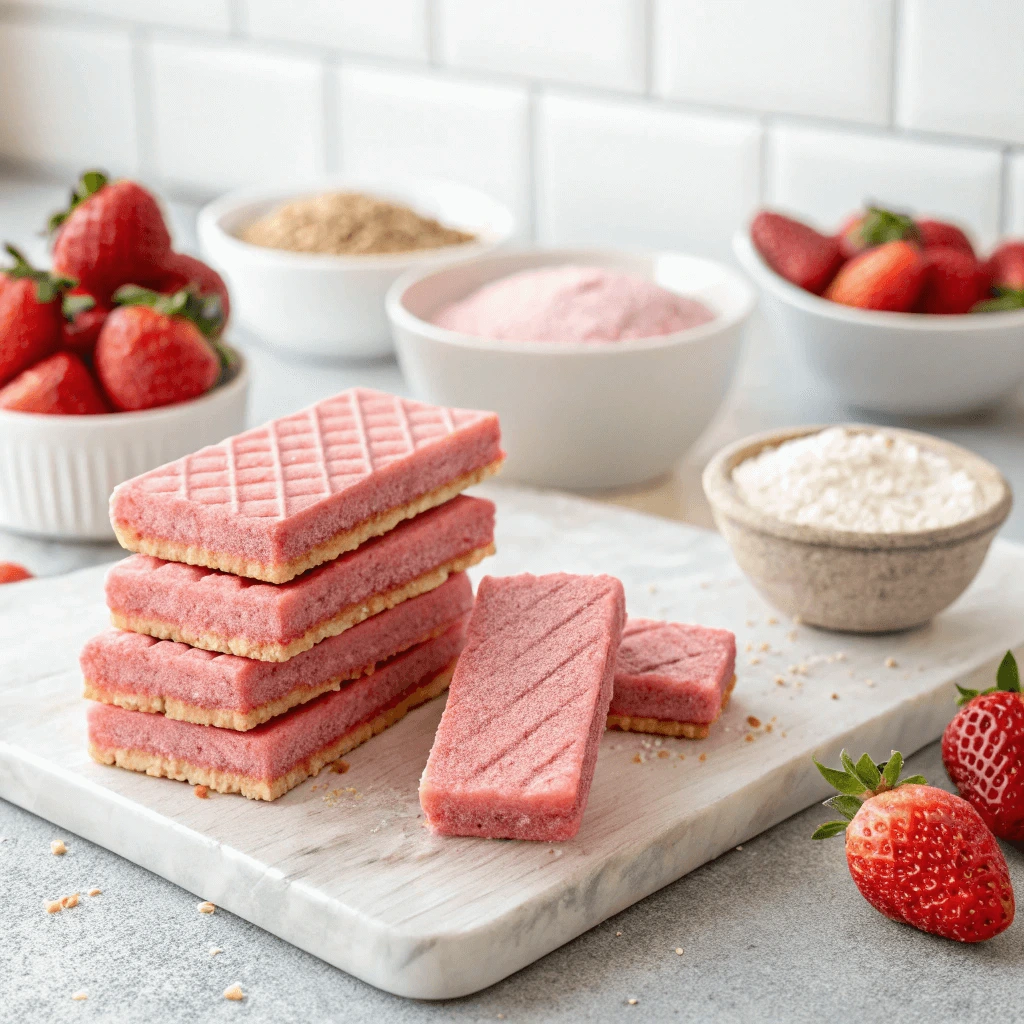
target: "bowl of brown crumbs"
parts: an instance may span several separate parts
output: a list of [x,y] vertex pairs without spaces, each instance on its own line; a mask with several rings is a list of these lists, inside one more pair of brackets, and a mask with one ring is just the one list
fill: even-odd
[[207,205],[199,214],[198,231],[202,253],[227,279],[239,323],[270,344],[305,356],[345,358],[375,358],[394,350],[383,298],[392,282],[410,268],[474,258],[493,251],[513,237],[516,225],[509,210],[479,191],[451,182],[425,180],[400,182],[339,178],[302,189],[254,189],[235,191]]

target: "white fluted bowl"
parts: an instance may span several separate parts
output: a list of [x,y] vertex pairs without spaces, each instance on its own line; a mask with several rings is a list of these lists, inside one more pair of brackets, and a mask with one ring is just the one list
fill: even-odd
[[108,540],[113,538],[108,511],[109,496],[118,483],[241,431],[245,426],[248,374],[244,360],[239,356],[236,371],[229,380],[196,400],[145,411],[83,416],[44,415],[0,410],[0,528],[31,535],[63,539]]

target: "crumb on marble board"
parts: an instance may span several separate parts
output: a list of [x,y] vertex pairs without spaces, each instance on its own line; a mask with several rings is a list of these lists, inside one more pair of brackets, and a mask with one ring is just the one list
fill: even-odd
[[669,751],[663,749],[658,751],[657,758],[665,759],[671,757]]
[[244,994],[241,988],[240,984],[236,983],[224,990],[223,997],[228,1000],[235,1001],[242,1001],[244,998]]
[[839,700],[839,694],[834,692],[831,695],[831,699],[834,700]]
[[643,759],[640,753],[635,753],[632,758],[633,763],[639,764],[643,764]]
[[215,946],[211,946],[209,950],[209,955],[212,957],[217,955],[223,952],[223,948]]
[[767,625],[777,625],[779,621],[775,616],[769,616],[766,620]]
[[865,679],[865,685],[870,688],[876,685],[873,679],[867,678],[869,679]]
[[752,656],[748,661],[748,665],[755,666],[760,664],[761,659],[756,656]]
[[202,914],[212,914],[216,911],[216,905],[209,901],[205,901],[198,904],[197,907],[198,912]]
[[67,848],[63,840],[59,839],[54,839],[50,845],[51,853],[55,856],[62,856],[67,852]]
[[80,990],[75,992],[71,994],[71,999],[75,1001],[83,1001],[88,999],[88,992],[84,990]]
[[758,728],[761,726],[761,722],[756,716],[748,715],[746,720],[748,724],[751,728]]
[[339,759],[336,761],[332,762],[329,769],[332,773],[343,774],[349,770],[350,766],[349,762],[343,759]]
[[676,947],[674,951],[677,955],[682,956],[684,951],[682,947]]
[[706,752],[702,752],[699,756],[698,760],[702,762],[706,761],[707,757],[707,756]]
[[100,895],[102,891],[99,887],[95,887],[88,890],[87,894],[91,897],[94,897]]
[[747,733],[744,738],[745,742],[749,743],[754,741],[754,737],[752,733]]
[[209,793],[207,785],[197,784],[194,788],[194,795],[200,799],[209,799]]
[[891,657],[886,658],[884,665],[888,668],[893,669],[899,666],[895,658]]
[[631,998],[627,1000],[627,1005],[632,1005],[630,1006],[637,1005],[639,1001],[635,998]]

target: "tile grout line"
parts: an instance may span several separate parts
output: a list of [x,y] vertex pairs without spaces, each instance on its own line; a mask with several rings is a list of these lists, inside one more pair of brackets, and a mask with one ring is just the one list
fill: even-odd
[[131,31],[131,66],[132,96],[138,166],[142,176],[159,180],[155,140],[155,120],[153,112],[152,70],[149,51],[149,35],[142,29],[136,28]]
[[340,61],[327,59],[321,62],[321,92],[324,169],[329,173],[341,173],[343,152],[342,143],[344,132],[341,116],[341,106],[338,95],[341,85],[340,71],[342,66]]
[[896,120],[898,107],[897,100],[897,93],[900,87],[901,53],[904,32],[903,19],[903,7],[902,0],[893,0],[893,4],[890,25],[890,40],[891,48],[889,65],[888,116],[887,126],[891,129],[897,128]]

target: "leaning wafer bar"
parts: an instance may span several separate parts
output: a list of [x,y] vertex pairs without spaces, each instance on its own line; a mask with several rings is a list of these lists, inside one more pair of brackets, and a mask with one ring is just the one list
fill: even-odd
[[437,407],[357,387],[119,484],[110,498],[110,518],[119,542],[131,551],[280,584],[393,529],[399,523],[440,504],[500,469],[503,458],[498,420],[494,413]]

